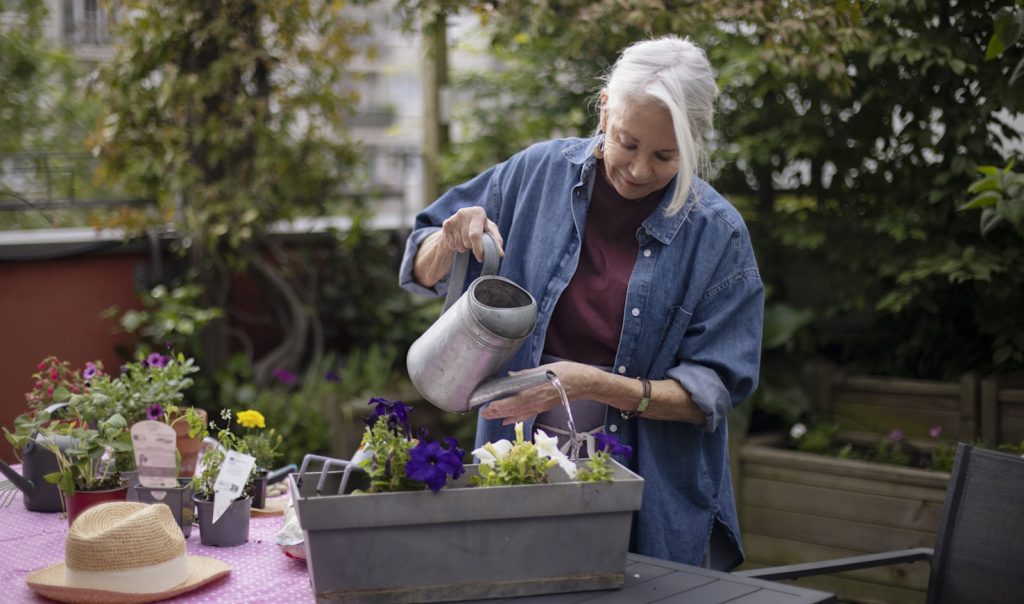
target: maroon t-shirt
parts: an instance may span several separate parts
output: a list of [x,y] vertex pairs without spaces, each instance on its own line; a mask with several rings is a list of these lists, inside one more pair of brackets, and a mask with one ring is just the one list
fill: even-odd
[[606,179],[602,162],[598,162],[598,170],[583,236],[579,265],[569,284],[557,303],[547,333],[544,353],[566,359],[595,365],[612,366],[614,362],[622,326],[627,287],[639,250],[636,233],[644,219],[656,209],[664,193],[664,188],[638,200],[630,200],[620,196]]

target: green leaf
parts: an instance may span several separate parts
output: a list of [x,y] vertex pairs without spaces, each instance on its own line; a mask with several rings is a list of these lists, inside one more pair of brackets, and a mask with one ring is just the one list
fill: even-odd
[[982,212],[980,218],[980,230],[983,235],[986,235],[996,228],[1002,220],[1002,218],[992,207],[986,207]]
[[1003,197],[998,192],[992,191],[987,191],[975,197],[959,208],[961,210],[975,209],[993,206]]
[[768,349],[774,349],[789,343],[797,331],[811,322],[813,318],[813,311],[806,309],[798,309],[786,304],[772,304],[765,309],[764,325],[763,348]]
[[1017,64],[1009,80],[1009,84],[1014,85],[1019,78],[1024,77],[1024,58],[1022,58]]

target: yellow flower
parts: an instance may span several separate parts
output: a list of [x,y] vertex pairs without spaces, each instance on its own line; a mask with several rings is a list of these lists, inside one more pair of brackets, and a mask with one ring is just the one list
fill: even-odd
[[265,428],[265,418],[260,412],[253,410],[246,410],[244,411],[240,411],[237,415],[237,420],[240,425],[247,428]]

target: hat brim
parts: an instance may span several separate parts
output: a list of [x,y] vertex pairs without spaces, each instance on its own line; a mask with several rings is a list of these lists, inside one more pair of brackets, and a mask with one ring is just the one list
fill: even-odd
[[188,579],[183,583],[165,591],[150,593],[138,593],[80,588],[67,585],[65,579],[65,564],[61,562],[27,575],[26,580],[30,588],[40,595],[57,601],[78,604],[137,604],[162,600],[182,594],[208,584],[229,574],[231,570],[230,566],[217,559],[199,556],[187,556],[189,572]]

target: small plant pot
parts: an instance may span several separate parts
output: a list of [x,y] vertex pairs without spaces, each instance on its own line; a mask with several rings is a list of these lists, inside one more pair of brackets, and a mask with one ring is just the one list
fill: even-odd
[[131,490],[139,502],[154,504],[163,504],[169,507],[185,538],[190,537],[195,516],[195,505],[192,486],[190,479],[178,479],[179,486],[175,488],[153,488],[135,484]]
[[201,543],[205,545],[223,547],[240,545],[248,542],[252,497],[241,500],[235,500],[216,522],[212,522],[213,512],[213,501],[195,500],[198,515]]
[[[178,421],[171,424],[176,434],[176,448],[180,457],[180,466],[178,476],[184,478],[192,477],[194,475],[203,441],[202,437],[188,437],[188,431],[189,427],[187,421]],[[204,424],[207,422],[207,414],[205,410],[196,408],[196,411],[202,419]]]
[[254,479],[252,502],[252,508],[263,509],[266,504],[266,494],[268,483],[268,471],[265,469],[258,470]]
[[90,507],[110,501],[126,501],[129,488],[128,483],[123,483],[120,487],[112,489],[93,491],[87,491],[77,490],[74,494],[68,495],[62,493],[64,497],[67,513],[68,525],[70,526],[81,513]]

